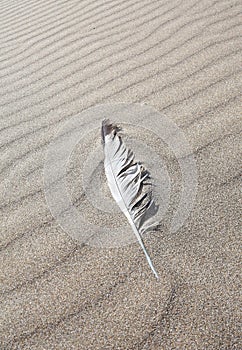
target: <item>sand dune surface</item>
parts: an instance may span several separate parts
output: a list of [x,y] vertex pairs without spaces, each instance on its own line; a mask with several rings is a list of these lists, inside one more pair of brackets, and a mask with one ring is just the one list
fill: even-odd
[[[187,0],[143,0],[40,0],[4,1],[0,1],[0,206],[1,316],[0,349],[42,350],[46,349],[143,350],[230,350],[241,349],[239,323],[240,319],[239,246],[239,155],[241,120],[241,1]],[[48,149],[59,130],[75,116],[100,104],[116,105],[121,103],[150,106],[176,124],[190,145],[196,163],[198,178],[196,198],[193,209],[184,224],[175,232],[169,231],[169,224],[178,203],[182,189],[182,178],[177,161],[169,148],[156,137],[146,136],[130,117],[131,126],[124,130],[142,142],[147,142],[166,165],[171,181],[171,199],[167,213],[160,227],[144,239],[160,277],[158,281],[153,276],[138,243],[111,248],[92,245],[74,240],[52,215],[46,199],[43,170]],[[67,183],[73,202],[80,214],[88,223],[108,227],[107,232],[123,224],[122,214],[102,212],[87,199],[81,182],[85,160],[100,144],[99,131],[91,129],[73,151],[67,169]],[[108,195],[105,185],[105,177],[100,177],[105,199]],[[91,117],[84,126],[88,127],[92,122]]]

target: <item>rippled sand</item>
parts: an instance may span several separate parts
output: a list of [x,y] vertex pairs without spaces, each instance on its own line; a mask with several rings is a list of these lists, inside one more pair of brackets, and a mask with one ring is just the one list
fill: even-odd
[[[142,349],[233,350],[242,348],[239,342],[239,195],[238,187],[240,178],[239,153],[241,102],[240,96],[241,76],[239,62],[241,58],[240,20],[241,6],[239,1],[189,0],[185,1],[83,0],[49,0],[11,1],[3,0],[0,4],[0,137],[1,159],[0,169],[1,287],[1,316],[0,349],[96,349],[130,350]],[[172,198],[166,223],[145,241],[160,276],[158,283],[154,278],[139,246],[135,244],[117,249],[100,249],[77,243],[60,227],[51,214],[45,199],[43,179],[43,167],[48,146],[60,127],[74,115],[98,103],[139,103],[151,105],[176,123],[184,133],[192,148],[199,174],[196,204],[189,218],[178,232],[172,234],[168,229],[169,218],[175,209],[181,188],[181,175],[171,155],[165,158],[172,181]],[[81,210],[79,205],[82,200],[79,185],[82,167],[78,163],[79,155],[85,155],[85,146],[94,149],[95,135],[90,135],[90,139],[79,145],[69,165],[68,182],[76,207],[93,223],[100,224],[100,213],[90,205],[88,211]],[[105,215],[105,224],[116,227],[112,216]],[[154,149],[162,151],[162,145],[154,139]],[[137,138],[142,138],[142,132],[137,127]]]

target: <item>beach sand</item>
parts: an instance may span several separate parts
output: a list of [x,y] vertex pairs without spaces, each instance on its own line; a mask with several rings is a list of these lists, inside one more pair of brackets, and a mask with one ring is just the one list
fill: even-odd
[[[0,144],[1,152],[0,189],[1,269],[1,314],[0,349],[55,350],[59,349],[172,350],[230,350],[241,349],[239,323],[240,318],[239,243],[239,147],[241,123],[240,93],[241,77],[239,61],[241,57],[240,24],[241,5],[239,1],[189,0],[185,1],[83,0],[41,0],[5,1],[0,2]],[[44,191],[43,168],[48,147],[60,127],[75,115],[96,104],[137,103],[150,105],[173,121],[183,132],[193,151],[198,171],[198,184],[195,205],[184,225],[175,233],[170,232],[168,225],[182,188],[179,170],[171,155],[166,158],[172,181],[172,198],[166,222],[159,230],[148,236],[145,243],[160,277],[156,282],[138,243],[118,248],[103,249],[75,241],[54,219],[47,204]],[[98,140],[91,134],[91,140],[79,144],[71,160],[68,184],[74,200],[82,201],[79,185],[82,167],[78,162],[78,154],[86,154],[86,145],[93,149]],[[86,215],[91,223],[102,225],[102,213],[89,203],[87,212],[80,209],[80,215]],[[112,229],[120,216],[105,213],[105,223]],[[153,147],[162,154],[162,144],[154,138]],[[137,125],[137,139],[142,139],[142,132]]]

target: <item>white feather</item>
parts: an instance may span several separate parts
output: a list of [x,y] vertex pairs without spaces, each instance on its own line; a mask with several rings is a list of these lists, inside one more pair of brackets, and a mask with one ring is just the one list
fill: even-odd
[[147,188],[145,180],[149,179],[149,174],[142,164],[134,161],[134,155],[132,151],[125,146],[121,138],[118,134],[119,129],[116,125],[111,124],[109,120],[104,120],[102,124],[102,137],[103,141],[105,158],[104,161],[105,172],[109,188],[114,199],[128,220],[134,232],[139,243],[143,250],[147,260],[157,279],[158,275],[153,265],[142,239],[141,234],[150,229],[155,225],[151,221],[158,208],[154,201],[153,195],[151,190]]

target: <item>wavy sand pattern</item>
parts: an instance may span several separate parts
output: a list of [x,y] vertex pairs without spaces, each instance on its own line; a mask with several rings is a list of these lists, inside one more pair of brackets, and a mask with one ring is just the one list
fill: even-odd
[[[225,350],[242,349],[239,340],[239,227],[238,188],[240,177],[239,164],[241,67],[239,63],[241,56],[241,2],[233,0],[189,0],[185,1],[145,0],[41,0],[0,1],[0,138],[1,160],[0,170],[1,284],[1,316],[0,349],[74,349],[167,350],[174,349]],[[43,185],[43,166],[48,145],[61,125],[72,116],[98,103],[137,102],[149,104],[170,118],[182,129],[194,152],[199,174],[199,182],[196,204],[188,220],[177,233],[171,234],[164,226],[146,241],[160,276],[159,282],[155,282],[138,244],[118,249],[100,249],[78,244],[67,235],[52,217],[45,200]],[[69,182],[77,207],[82,199],[78,190],[78,174],[74,168],[84,145],[80,145],[69,169]],[[171,169],[175,193],[170,212],[176,207],[176,194],[180,191],[179,172],[170,158]],[[90,207],[90,212],[100,224],[100,214]],[[162,147],[155,139],[156,148]]]

